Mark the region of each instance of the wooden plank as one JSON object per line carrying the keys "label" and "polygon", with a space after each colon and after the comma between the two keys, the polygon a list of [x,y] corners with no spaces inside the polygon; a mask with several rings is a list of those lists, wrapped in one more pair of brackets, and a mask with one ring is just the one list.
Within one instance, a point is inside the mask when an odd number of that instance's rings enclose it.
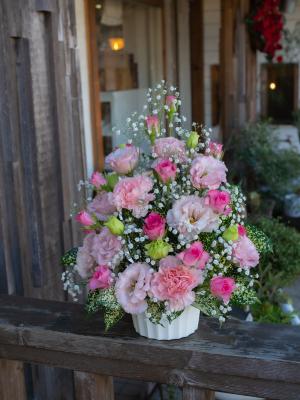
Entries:
{"label": "wooden plank", "polygon": [[207,390],[191,386],[184,386],[183,389],[183,395],[182,400],[213,400],[215,399],[214,392]]}
{"label": "wooden plank", "polygon": [[76,371],[74,372],[75,384],[75,389],[76,393],[75,398],[77,400],[94,400],[98,399],[105,400],[114,400],[114,393],[113,378],[108,376],[104,376],[93,374],[89,374],[82,372]]}
{"label": "wooden plank", "polygon": [[25,383],[24,377],[23,364],[19,362],[8,360],[0,360],[0,400],[26,400],[26,396]]}
{"label": "wooden plank", "polygon": [[102,170],[104,167],[104,149],[102,129],[102,124],[100,92],[100,87],[98,55],[97,40],[96,27],[95,0],[85,1],[85,11],[87,35],[88,64],[89,70],[89,83],[90,99],[92,118],[93,140],[93,151],[94,165],[95,169]]}
{"label": "wooden plank", "polygon": [[151,341],[138,336],[133,329],[131,319],[127,318],[109,332],[105,332],[102,318],[98,315],[88,320],[82,305],[28,299],[25,304],[22,298],[1,296],[0,307],[0,358],[15,359],[40,363],[110,376],[118,376],[148,381],[175,384],[179,386],[191,385],[197,387],[258,396],[284,400],[298,400],[300,387],[300,339],[297,327],[268,325],[230,321],[221,329],[217,321],[201,318],[199,330],[189,338],[171,342]]}

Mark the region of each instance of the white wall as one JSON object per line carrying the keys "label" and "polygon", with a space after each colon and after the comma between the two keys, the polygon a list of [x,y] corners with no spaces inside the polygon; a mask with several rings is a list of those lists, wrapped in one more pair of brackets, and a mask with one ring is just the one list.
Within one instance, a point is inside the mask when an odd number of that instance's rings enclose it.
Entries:
{"label": "white wall", "polygon": [[90,94],[89,86],[88,67],[88,59],[86,41],[87,43],[87,35],[85,21],[85,13],[84,0],[75,0],[76,27],[77,33],[77,43],[78,47],[80,68],[81,82],[82,99],[83,111],[83,119],[85,143],[86,159],[87,172],[88,176],[92,175],[94,162],[93,157],[93,145],[92,126],[91,117]]}

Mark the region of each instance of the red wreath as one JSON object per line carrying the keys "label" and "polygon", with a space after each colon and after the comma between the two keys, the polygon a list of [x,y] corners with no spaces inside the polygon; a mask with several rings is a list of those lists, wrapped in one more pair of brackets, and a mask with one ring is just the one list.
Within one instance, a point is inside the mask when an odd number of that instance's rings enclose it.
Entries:
{"label": "red wreath", "polygon": [[280,6],[281,0],[261,0],[256,2],[254,8],[246,20],[251,37],[251,41],[254,48],[265,53],[270,61],[272,61],[275,55],[276,51],[282,49],[281,41],[284,23],[283,15],[280,10]]}

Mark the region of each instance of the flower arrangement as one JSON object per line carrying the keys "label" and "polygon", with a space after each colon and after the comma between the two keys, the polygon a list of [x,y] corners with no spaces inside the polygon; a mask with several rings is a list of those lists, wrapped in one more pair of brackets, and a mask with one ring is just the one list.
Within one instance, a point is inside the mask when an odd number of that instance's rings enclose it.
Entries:
{"label": "flower arrangement", "polygon": [[[274,59],[276,51],[282,49],[281,42],[282,38],[284,21],[282,12],[280,10],[280,0],[255,0],[252,9],[246,20],[253,48],[266,54],[269,61]],[[277,58],[277,62],[282,62],[282,57],[280,54]]]}
{"label": "flower arrangement", "polygon": [[103,309],[106,328],[112,327],[126,312],[133,315],[144,313],[153,324],[165,324],[174,320],[188,307],[192,305],[223,322],[234,304],[251,304],[256,301],[255,282],[258,277],[255,268],[259,262],[260,237],[252,234],[250,239],[245,221],[245,198],[238,187],[227,182],[227,169],[223,159],[222,145],[210,141],[208,129],[193,122],[192,129],[184,128],[185,117],[180,115],[181,100],[179,94],[174,87],[168,88],[163,80],[153,89],[149,89],[144,114],[134,113],[127,121],[125,133],[130,139],[106,157],[107,173],[94,172],[86,186],[90,197],[84,210],[77,213],[76,219],[83,227],[85,234],[82,246],[66,254],[62,259],[66,269],[63,275],[64,287],[75,297],[80,293],[82,284],[88,288],[87,311],[93,312]]}

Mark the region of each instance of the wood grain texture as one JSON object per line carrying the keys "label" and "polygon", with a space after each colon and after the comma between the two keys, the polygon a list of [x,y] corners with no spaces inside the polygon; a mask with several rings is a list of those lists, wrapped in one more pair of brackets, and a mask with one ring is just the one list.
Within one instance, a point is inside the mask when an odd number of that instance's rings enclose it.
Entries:
{"label": "wood grain texture", "polygon": [[0,400],[26,400],[25,380],[24,379],[23,363],[18,362],[9,360],[0,360]]}
{"label": "wood grain texture", "polygon": [[98,399],[105,400],[114,400],[114,393],[113,378],[108,376],[104,376],[93,374],[88,374],[84,372],[74,371],[75,385],[75,389],[76,393],[75,400],[94,400]]}
{"label": "wood grain texture", "polygon": [[102,318],[97,315],[92,318],[87,318],[83,306],[78,305],[32,299],[24,302],[18,297],[1,296],[0,305],[0,357],[6,359],[15,359],[40,363],[81,371],[155,382],[170,383],[179,386],[189,385],[216,391],[232,392],[283,400],[292,400],[299,399],[300,381],[300,339],[297,328],[230,321],[221,329],[216,321],[201,317],[199,329],[196,333],[188,338],[169,342],[149,340],[140,337],[134,332],[130,318],[123,321],[109,332],[105,332]]}
{"label": "wood grain texture", "polygon": [[183,393],[182,400],[213,400],[215,399],[214,392],[207,390],[191,386],[184,386],[183,389]]}

